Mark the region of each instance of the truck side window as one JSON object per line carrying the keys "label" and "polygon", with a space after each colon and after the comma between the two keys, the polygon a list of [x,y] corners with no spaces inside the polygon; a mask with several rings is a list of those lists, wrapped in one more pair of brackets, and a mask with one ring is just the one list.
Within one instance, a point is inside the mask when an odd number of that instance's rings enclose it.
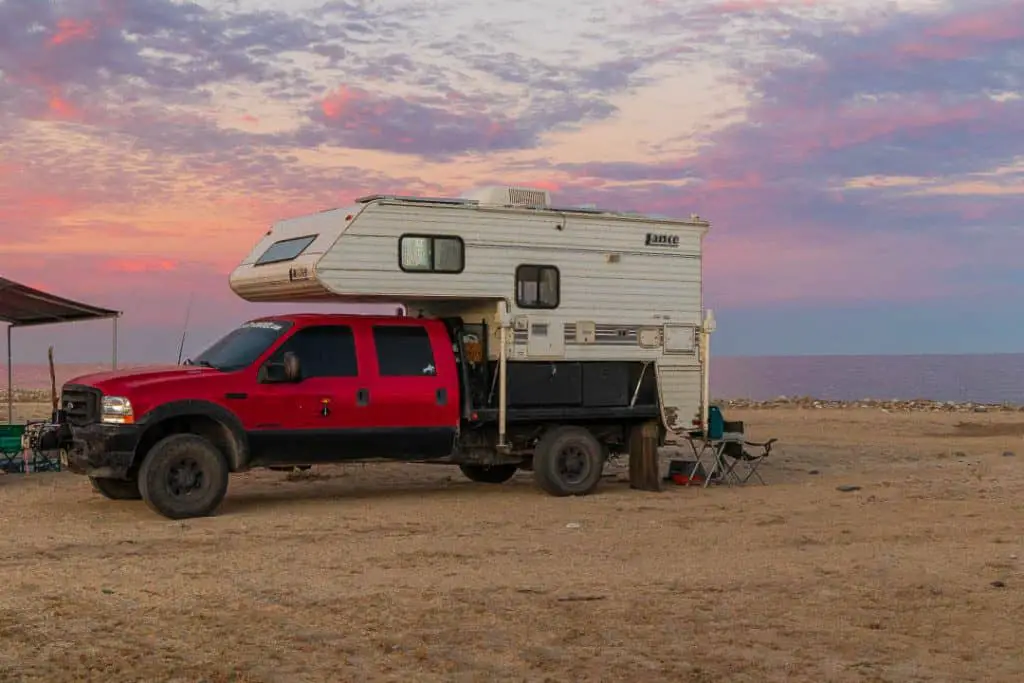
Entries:
{"label": "truck side window", "polygon": [[273,355],[272,362],[280,362],[285,352],[293,352],[299,357],[302,378],[323,377],[358,377],[358,367],[354,337],[351,327],[344,325],[321,325],[303,328],[287,340]]}
{"label": "truck side window", "polygon": [[437,374],[432,347],[426,328],[415,326],[377,325],[372,328],[377,356],[380,376],[431,376]]}
{"label": "truck side window", "polygon": [[515,275],[516,289],[516,302],[518,307],[525,309],[553,309],[558,307],[560,302],[560,274],[557,267],[550,265],[533,265],[525,264],[517,267]]}

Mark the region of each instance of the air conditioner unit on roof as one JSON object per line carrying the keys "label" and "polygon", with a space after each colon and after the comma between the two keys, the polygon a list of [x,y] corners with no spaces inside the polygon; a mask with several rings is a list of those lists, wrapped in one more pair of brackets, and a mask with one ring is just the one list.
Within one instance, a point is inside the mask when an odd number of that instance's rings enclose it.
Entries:
{"label": "air conditioner unit on roof", "polygon": [[550,207],[550,194],[547,190],[532,188],[505,186],[489,186],[471,190],[463,194],[461,198],[475,200],[482,205],[540,207]]}

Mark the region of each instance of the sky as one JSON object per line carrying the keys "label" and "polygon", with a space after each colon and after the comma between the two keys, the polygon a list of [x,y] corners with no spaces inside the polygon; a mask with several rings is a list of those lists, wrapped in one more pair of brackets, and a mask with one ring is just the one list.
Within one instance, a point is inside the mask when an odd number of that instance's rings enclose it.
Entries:
{"label": "sky", "polygon": [[[368,193],[454,195],[486,183],[549,188],[556,202],[682,216],[697,213],[713,224],[705,245],[705,300],[719,321],[712,348],[721,355],[794,355],[830,353],[978,353],[1024,351],[1024,256],[1024,0],[523,0],[503,4],[473,0],[200,0],[0,0],[0,275],[122,312],[118,349],[123,362],[174,361],[191,299],[186,356],[248,317],[310,305],[267,306],[243,302],[228,289],[227,276],[275,220],[334,207]],[[45,362],[45,346],[53,343],[59,361],[78,362],[107,359],[110,335],[107,322],[16,331],[14,353],[17,362]]]}

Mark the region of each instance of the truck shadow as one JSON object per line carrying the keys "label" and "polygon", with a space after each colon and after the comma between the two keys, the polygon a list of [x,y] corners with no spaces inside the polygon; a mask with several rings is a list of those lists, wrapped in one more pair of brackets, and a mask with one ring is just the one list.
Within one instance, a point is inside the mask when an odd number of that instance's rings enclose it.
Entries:
{"label": "truck shadow", "polygon": [[483,484],[465,480],[440,478],[422,481],[360,481],[355,477],[253,483],[230,487],[218,515],[227,515],[269,506],[287,507],[334,501],[350,501],[399,500],[414,498],[440,502],[470,496],[474,498],[546,495],[537,490],[530,477],[523,475],[503,484]]}

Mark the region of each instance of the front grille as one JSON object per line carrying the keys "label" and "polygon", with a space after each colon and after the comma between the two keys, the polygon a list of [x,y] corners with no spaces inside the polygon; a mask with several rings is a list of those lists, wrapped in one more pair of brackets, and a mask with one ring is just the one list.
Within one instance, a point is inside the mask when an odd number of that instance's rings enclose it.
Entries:
{"label": "front grille", "polygon": [[101,392],[97,389],[80,385],[67,384],[62,388],[61,407],[68,422],[78,426],[99,422],[100,418],[100,410]]}

